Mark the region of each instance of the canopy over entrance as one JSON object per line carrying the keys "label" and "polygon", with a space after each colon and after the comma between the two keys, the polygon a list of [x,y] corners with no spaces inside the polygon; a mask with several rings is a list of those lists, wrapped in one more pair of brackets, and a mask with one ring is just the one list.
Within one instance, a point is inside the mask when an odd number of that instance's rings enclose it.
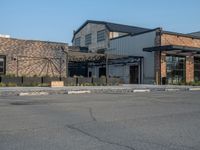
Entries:
{"label": "canopy over entrance", "polygon": [[167,54],[182,55],[191,55],[200,56],[200,48],[194,47],[181,46],[175,45],[165,45],[167,46],[162,46],[152,47],[144,48],[143,51],[150,52],[163,52]]}

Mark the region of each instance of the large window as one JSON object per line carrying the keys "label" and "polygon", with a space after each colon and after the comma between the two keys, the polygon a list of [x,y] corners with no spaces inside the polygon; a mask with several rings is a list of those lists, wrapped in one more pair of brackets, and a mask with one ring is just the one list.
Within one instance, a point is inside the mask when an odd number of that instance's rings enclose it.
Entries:
{"label": "large window", "polygon": [[79,37],[80,38],[76,38],[75,41],[75,46],[80,46],[81,44],[81,38]]}
{"label": "large window", "polygon": [[5,56],[0,56],[0,75],[5,74]]}
{"label": "large window", "polygon": [[186,58],[184,57],[172,56],[168,56],[166,57],[167,65],[167,78],[168,84],[172,84],[185,83],[186,77]]}
{"label": "large window", "polygon": [[100,42],[105,40],[106,38],[106,34],[105,30],[100,30],[102,31],[98,31],[97,34],[97,42]]}
{"label": "large window", "polygon": [[87,46],[91,44],[92,36],[92,34],[87,34],[85,37],[85,45]]}
{"label": "large window", "polygon": [[194,57],[194,80],[196,81],[200,81],[200,57]]}

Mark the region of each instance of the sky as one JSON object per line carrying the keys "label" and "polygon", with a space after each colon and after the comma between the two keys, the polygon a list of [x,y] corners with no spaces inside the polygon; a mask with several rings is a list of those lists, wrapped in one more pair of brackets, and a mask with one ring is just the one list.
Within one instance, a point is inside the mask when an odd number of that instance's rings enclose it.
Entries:
{"label": "sky", "polygon": [[38,40],[52,41],[59,42],[63,42],[71,44],[71,40],[73,35],[73,30],[77,30],[86,20],[98,20],[130,25],[149,28],[162,27],[164,30],[185,33],[200,31],[200,0],[0,0],[0,34],[7,34],[14,38]]}

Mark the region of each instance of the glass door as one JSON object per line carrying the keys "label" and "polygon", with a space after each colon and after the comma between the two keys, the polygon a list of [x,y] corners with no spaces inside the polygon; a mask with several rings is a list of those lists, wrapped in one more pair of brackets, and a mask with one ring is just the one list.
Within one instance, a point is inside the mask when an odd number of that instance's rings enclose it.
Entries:
{"label": "glass door", "polygon": [[170,84],[178,84],[185,83],[186,81],[186,59],[185,57],[177,56],[168,56],[166,57],[167,67],[167,83]]}

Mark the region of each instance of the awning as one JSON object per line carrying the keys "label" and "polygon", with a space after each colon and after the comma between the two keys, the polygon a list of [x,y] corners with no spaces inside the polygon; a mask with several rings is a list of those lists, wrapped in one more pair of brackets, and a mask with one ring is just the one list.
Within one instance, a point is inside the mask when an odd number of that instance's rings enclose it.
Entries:
{"label": "awning", "polygon": [[162,51],[168,52],[172,51],[171,52],[173,51],[177,53],[189,53],[200,54],[200,48],[192,47],[183,46],[173,45],[165,45],[167,46],[162,46],[152,47],[144,48],[143,51],[150,52],[154,52],[159,51],[163,52]]}

